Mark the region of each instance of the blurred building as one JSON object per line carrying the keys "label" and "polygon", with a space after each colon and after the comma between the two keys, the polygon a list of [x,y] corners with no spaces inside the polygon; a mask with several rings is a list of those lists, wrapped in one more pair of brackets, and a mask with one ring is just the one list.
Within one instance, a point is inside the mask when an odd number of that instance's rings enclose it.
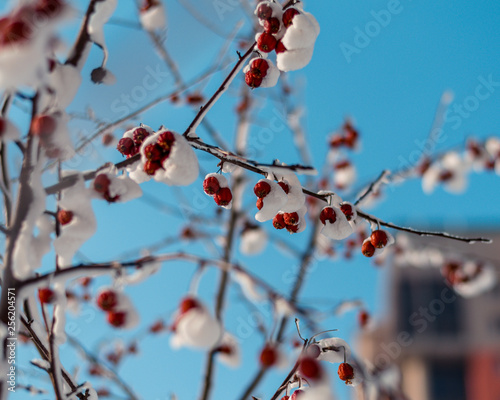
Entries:
{"label": "blurred building", "polygon": [[[410,400],[500,400],[500,284],[483,294],[470,298],[463,298],[454,292],[440,273],[440,268],[435,265],[428,268],[424,265],[412,266],[396,258],[388,270],[388,288],[385,320],[361,335],[358,347],[362,355],[376,366],[383,367],[393,362],[401,367],[404,392]],[[497,233],[492,245],[472,245],[446,242],[447,249],[442,254],[460,259],[479,257],[493,265],[500,282],[500,237]],[[439,247],[444,241],[417,238],[408,239],[426,265],[439,259]]]}

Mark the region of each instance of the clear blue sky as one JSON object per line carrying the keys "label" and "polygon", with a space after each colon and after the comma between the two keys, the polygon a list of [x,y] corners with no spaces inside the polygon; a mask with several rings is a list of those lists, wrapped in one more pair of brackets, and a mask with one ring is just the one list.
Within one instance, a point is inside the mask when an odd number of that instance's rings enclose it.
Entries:
{"label": "clear blue sky", "polygon": [[[303,118],[315,167],[320,168],[327,150],[326,138],[348,115],[354,119],[362,137],[362,151],[353,156],[358,170],[359,184],[367,183],[385,169],[396,168],[418,148],[417,142],[426,139],[441,94],[448,89],[455,93],[454,105],[461,106],[469,96],[474,96],[481,77],[500,83],[500,48],[499,44],[500,2],[421,2],[402,0],[398,4],[391,1],[351,2],[308,1],[305,8],[315,15],[321,27],[312,62],[303,70],[288,74],[288,80],[297,90],[299,96],[291,101],[305,106],[306,112]],[[457,197],[439,189],[431,196],[424,195],[419,182],[413,181],[388,190],[385,201],[370,211],[383,219],[420,228],[443,228],[453,232],[471,229],[495,229],[500,221],[500,211],[496,197],[499,176],[488,174],[471,176],[467,193]],[[104,261],[178,233],[186,219],[166,214],[142,201],[138,200],[127,204],[110,205],[95,201],[94,206],[99,222],[98,232],[81,250],[91,261]],[[125,362],[120,370],[124,378],[146,399],[166,399],[173,391],[182,399],[192,399],[198,396],[205,355],[187,350],[171,351],[166,335],[143,340],[140,355]],[[130,94],[151,68],[165,69],[150,47],[146,35],[125,27],[109,25],[105,30],[110,51],[109,67],[119,81],[114,87],[85,85],[70,110],[79,111],[90,104],[98,117],[112,121],[119,116],[112,104],[124,94]],[[346,299],[361,298],[380,319],[386,276],[359,254],[353,261],[317,261],[303,293],[303,299],[314,299],[324,306]],[[168,1],[169,24],[167,45],[187,81],[214,63],[224,41],[190,17],[177,1]],[[148,325],[159,316],[168,314],[187,290],[193,266],[179,264],[167,266],[145,285],[127,288],[142,316],[142,324]],[[471,133],[480,138],[498,134],[500,123],[500,85],[496,85],[487,99],[480,101],[477,110],[462,118],[459,128],[451,121],[444,125],[444,141],[437,150],[460,146]],[[244,368],[235,371],[218,364],[213,399],[235,399],[256,368],[256,351],[263,342],[259,333],[253,330],[249,337],[241,337]],[[286,294],[290,286],[283,279],[284,274],[295,267],[296,261],[279,252],[269,251],[253,259],[234,254],[255,273],[271,282],[275,288]],[[135,334],[116,332],[106,325],[103,314],[90,305],[83,305],[84,315],[73,321],[78,338],[94,348],[115,333],[127,339]],[[233,140],[235,121],[233,111],[242,73],[227,94],[209,114],[209,119],[229,143]],[[192,112],[164,104],[142,116],[139,121],[156,128],[161,124],[182,132],[193,116]],[[254,156],[264,163],[276,158],[288,163],[299,162],[299,156],[290,144],[291,134],[284,129]],[[246,24],[241,33],[248,33],[248,21],[236,7],[219,18],[211,1],[195,2],[200,12],[222,31],[229,33],[242,18]],[[275,91],[259,89],[252,93],[262,101],[257,119],[264,125],[252,127],[249,147],[259,148],[259,133],[280,105],[272,101]],[[179,204],[179,192],[189,199],[201,191],[201,179],[190,187],[178,190],[151,183],[143,184],[143,190],[169,205]],[[230,332],[241,331],[248,322],[248,309],[239,300],[239,291],[230,290],[226,326]],[[322,324],[325,329],[339,328],[339,336],[353,343],[356,330],[355,314],[351,312],[340,318],[330,318]],[[116,151],[96,149],[88,153],[80,167],[91,168],[109,160],[117,162],[122,158]],[[217,274],[212,271],[204,275],[200,288],[201,295],[211,303],[216,288]],[[357,33],[367,29],[373,34],[366,46],[351,54],[349,63],[341,47],[354,46]],[[270,374],[255,395],[270,396],[286,374],[282,371]],[[142,105],[172,88],[173,79],[165,78],[161,85],[136,104]],[[272,230],[293,245],[304,247],[309,231],[293,236]],[[222,81],[225,71],[213,76],[203,92],[208,97]],[[214,173],[217,161],[198,153],[203,170]],[[381,28],[374,14],[391,9],[391,20]],[[116,16],[128,20],[136,18],[126,5],[121,4]],[[100,62],[101,53],[96,48],[92,54],[86,74]],[[216,206],[207,202],[202,212],[206,215],[213,215]],[[94,283],[93,290],[108,281],[104,279]],[[348,393],[342,388],[341,399],[348,399]],[[202,254],[206,251],[198,246],[192,251]],[[65,38],[75,32],[69,28]],[[269,310],[259,309],[265,317]],[[201,130],[199,136],[209,139]],[[74,124],[85,129],[88,125]]]}

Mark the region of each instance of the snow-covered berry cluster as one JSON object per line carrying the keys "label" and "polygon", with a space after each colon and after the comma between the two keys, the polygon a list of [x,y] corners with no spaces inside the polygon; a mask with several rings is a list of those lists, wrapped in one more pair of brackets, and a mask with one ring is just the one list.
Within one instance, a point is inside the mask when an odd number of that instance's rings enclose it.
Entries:
{"label": "snow-covered berry cluster", "polygon": [[291,233],[295,233],[302,232],[306,226],[306,222],[305,215],[307,211],[305,205],[305,197],[302,191],[302,187],[296,175],[290,172],[282,173],[277,176],[279,182],[269,179],[262,179],[258,181],[254,187],[254,192],[257,197],[256,206],[259,210],[255,216],[256,220],[263,222],[272,219],[274,227],[279,230],[284,229]]}
{"label": "snow-covered berry cluster", "polygon": [[119,202],[125,202],[136,198],[142,196],[142,191],[139,185],[131,179],[125,175],[116,175],[116,171],[105,172],[104,171],[96,175],[92,185],[93,189],[97,196],[104,199],[110,203]]}
{"label": "snow-covered berry cluster", "polygon": [[107,313],[107,320],[110,325],[116,328],[129,329],[135,327],[137,324],[139,319],[138,314],[128,297],[123,292],[110,288],[103,288],[98,294],[96,298],[96,303],[99,308]]}
{"label": "snow-covered berry cluster", "polygon": [[44,150],[46,156],[49,158],[68,159],[73,153],[73,149],[70,138],[68,127],[69,117],[64,111],[58,110],[54,110],[36,115],[32,119],[30,131],[33,136],[38,137],[40,144]]}
{"label": "snow-covered berry cluster", "polygon": [[212,173],[206,175],[203,184],[203,188],[205,193],[213,198],[216,204],[227,209],[230,209],[232,204],[232,193],[227,180],[222,174]]}
{"label": "snow-covered berry cluster", "polygon": [[494,270],[491,265],[478,261],[469,260],[465,261],[449,260],[441,267],[441,273],[451,287],[452,286],[455,291],[464,297],[471,297],[482,293],[488,290],[494,286],[497,280]]}
{"label": "snow-covered berry cluster", "polygon": [[394,239],[392,235],[387,231],[378,229],[373,231],[370,237],[366,238],[363,243],[361,249],[362,254],[367,257],[372,257],[376,255],[381,254],[386,247],[394,243]]}
{"label": "snow-covered berry cluster", "polygon": [[[254,13],[259,18],[259,23],[263,28],[262,32],[257,33],[256,37],[257,49],[266,59],[260,60],[256,58],[252,59],[244,70],[246,83],[252,88],[261,87],[272,87],[278,82],[279,70],[286,72],[301,69],[309,63],[312,57],[315,42],[320,30],[319,25],[313,15],[304,11],[300,2],[283,10],[281,5],[273,1],[261,1],[257,6]],[[277,68],[267,58],[267,54],[275,50]]]}
{"label": "snow-covered berry cluster", "polygon": [[198,176],[199,170],[198,162],[193,150],[185,138],[177,133],[163,128],[155,132],[148,126],[142,125],[140,127],[131,129],[125,132],[117,147],[118,151],[128,158],[140,153],[140,159],[127,167],[130,178],[139,184],[152,178],[158,181],[171,185],[188,185],[194,182]]}

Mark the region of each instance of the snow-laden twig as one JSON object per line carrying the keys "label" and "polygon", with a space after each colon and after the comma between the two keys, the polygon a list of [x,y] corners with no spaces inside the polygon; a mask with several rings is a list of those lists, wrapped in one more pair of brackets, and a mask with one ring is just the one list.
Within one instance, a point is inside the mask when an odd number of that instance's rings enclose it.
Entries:
{"label": "snow-laden twig", "polygon": [[390,175],[391,172],[388,170],[384,170],[375,181],[373,181],[365,191],[354,203],[354,205],[357,205],[363,202],[367,197],[373,193],[377,192],[380,185],[384,183],[385,178]]}

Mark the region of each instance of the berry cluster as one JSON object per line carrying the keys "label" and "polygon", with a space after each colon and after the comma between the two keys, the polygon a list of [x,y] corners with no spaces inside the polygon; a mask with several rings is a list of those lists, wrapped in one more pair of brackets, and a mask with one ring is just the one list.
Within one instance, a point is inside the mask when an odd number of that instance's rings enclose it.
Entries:
{"label": "berry cluster", "polygon": [[394,240],[390,234],[386,231],[378,229],[378,230],[373,231],[370,237],[364,240],[361,249],[363,255],[367,257],[371,257],[382,252],[384,248],[388,245],[393,244]]}
{"label": "berry cluster", "polygon": [[54,17],[60,13],[66,5],[63,0],[39,0],[31,4],[25,5],[10,15],[0,19],[0,46],[6,46],[24,43],[34,37],[35,33],[31,21],[39,21]]}
{"label": "berry cluster", "polygon": [[273,227],[279,230],[286,228],[287,232],[294,233],[298,232],[299,216],[297,212],[288,213],[284,213],[280,212],[273,218]]}
{"label": "berry cluster", "polygon": [[141,126],[131,131],[129,135],[127,135],[120,139],[117,146],[117,150],[123,155],[129,158],[139,153],[140,148],[145,138],[149,136],[151,132],[150,132],[145,128]]}
{"label": "berry cluster", "polygon": [[217,205],[226,208],[230,208],[232,201],[232,193],[230,188],[229,188],[227,179],[223,175],[214,173],[211,173],[206,176],[204,180],[203,185],[204,192],[208,195],[212,197]]}
{"label": "berry cluster", "polygon": [[155,143],[149,143],[144,146],[143,153],[146,159],[143,169],[146,174],[153,175],[160,169],[165,169],[163,164],[169,157],[176,138],[175,137],[172,131],[164,131],[157,136]]}
{"label": "berry cluster", "polygon": [[452,286],[470,282],[477,278],[482,273],[483,269],[483,265],[479,264],[464,264],[454,261],[450,261],[445,263],[441,269],[441,273],[448,283]]}
{"label": "berry cluster", "polygon": [[357,213],[355,208],[350,202],[343,202],[338,207],[332,206],[334,205],[324,207],[320,212],[319,219],[324,226],[322,232],[324,235],[332,239],[337,240],[345,239],[353,233],[353,228],[355,225],[355,221],[357,217]]}
{"label": "berry cluster", "polygon": [[109,324],[117,328],[121,328],[125,326],[127,322],[127,312],[122,309],[118,309],[119,301],[119,295],[117,292],[110,289],[106,289],[108,290],[104,290],[97,296],[96,303],[99,308],[107,313],[107,320]]}
{"label": "berry cluster", "polygon": [[264,30],[256,35],[257,50],[265,56],[275,50],[278,68],[269,60],[256,58],[251,60],[249,64],[244,70],[246,83],[252,88],[261,87],[271,87],[276,85],[279,77],[279,70],[288,71],[300,69],[307,65],[311,59],[315,40],[319,33],[319,25],[312,15],[301,10],[300,6],[288,7],[285,11],[277,2],[267,1],[261,1],[257,6],[255,11],[260,23]]}
{"label": "berry cluster", "polygon": [[352,124],[352,121],[346,120],[339,131],[333,134],[329,142],[331,148],[336,149],[343,147],[345,147],[352,150],[357,148],[359,140],[359,134]]}

